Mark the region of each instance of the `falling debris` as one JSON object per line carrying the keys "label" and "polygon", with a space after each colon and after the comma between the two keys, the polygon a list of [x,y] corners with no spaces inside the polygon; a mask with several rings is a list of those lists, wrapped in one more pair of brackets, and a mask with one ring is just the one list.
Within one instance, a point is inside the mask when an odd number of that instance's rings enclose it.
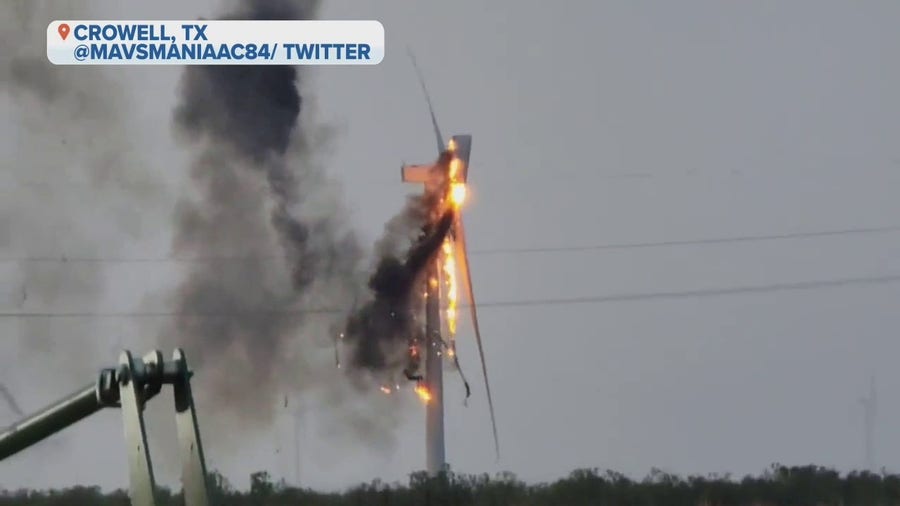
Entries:
{"label": "falling debris", "polygon": [[432,399],[432,395],[424,384],[417,384],[415,388],[415,392],[424,403],[428,403]]}

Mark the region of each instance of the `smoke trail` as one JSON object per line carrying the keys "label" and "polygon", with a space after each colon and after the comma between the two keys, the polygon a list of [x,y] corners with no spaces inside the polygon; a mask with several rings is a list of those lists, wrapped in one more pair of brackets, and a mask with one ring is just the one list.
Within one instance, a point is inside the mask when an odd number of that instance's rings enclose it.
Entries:
{"label": "smoke trail", "polygon": [[[182,78],[181,100],[174,113],[176,132],[194,148],[196,155],[189,173],[200,191],[199,200],[182,200],[176,209],[175,254],[245,254],[252,257],[271,256],[278,240],[285,249],[294,287],[282,282],[282,265],[253,260],[223,268],[214,264],[192,265],[177,294],[177,308],[180,312],[233,311],[233,316],[212,321],[178,317],[170,341],[183,342],[192,361],[199,365],[214,363],[204,376],[215,375],[209,383],[212,393],[221,406],[233,408],[237,416],[269,416],[276,391],[285,343],[298,328],[298,322],[286,317],[247,315],[247,311],[293,307],[297,300],[296,287],[312,280],[302,264],[309,246],[309,227],[292,218],[289,207],[297,202],[296,181],[288,156],[301,104],[295,68],[266,66],[218,67],[187,67]],[[315,10],[315,3],[293,5],[286,2],[247,2],[233,17],[252,19],[286,19],[310,17]],[[278,229],[280,237],[273,237],[268,223]]]}

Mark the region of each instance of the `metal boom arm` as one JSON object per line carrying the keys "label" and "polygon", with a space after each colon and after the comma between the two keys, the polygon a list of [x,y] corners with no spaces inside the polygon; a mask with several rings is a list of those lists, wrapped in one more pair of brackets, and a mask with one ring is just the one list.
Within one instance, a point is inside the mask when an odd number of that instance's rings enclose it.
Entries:
{"label": "metal boom arm", "polygon": [[176,349],[172,361],[164,361],[160,351],[152,351],[140,359],[134,359],[129,351],[122,351],[118,368],[102,370],[97,381],[23,419],[0,433],[0,461],[9,457],[72,425],[106,407],[118,407],[122,410],[124,430],[129,451],[129,469],[130,497],[133,506],[156,506],[155,483],[147,443],[143,412],[146,402],[160,392],[163,384],[172,384],[174,389],[177,431],[182,460],[182,481],[185,506],[209,506],[207,474],[190,384],[192,373],[188,368],[183,350]]}
{"label": "metal boom arm", "polygon": [[0,434],[0,461],[93,414],[103,408],[97,397],[97,385],[89,384],[78,391],[18,422]]}

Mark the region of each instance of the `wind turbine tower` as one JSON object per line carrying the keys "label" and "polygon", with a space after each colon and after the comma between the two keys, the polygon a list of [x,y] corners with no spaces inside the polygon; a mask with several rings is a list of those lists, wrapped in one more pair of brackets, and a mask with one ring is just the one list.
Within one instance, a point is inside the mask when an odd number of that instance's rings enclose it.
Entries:
{"label": "wind turbine tower", "polygon": [[446,463],[444,433],[443,364],[443,340],[441,336],[441,320],[440,289],[439,284],[430,282],[437,279],[440,271],[439,258],[430,263],[427,272],[426,322],[425,327],[426,334],[425,341],[426,351],[425,370],[425,384],[431,398],[426,405],[426,468],[429,474],[433,476],[446,469]]}
{"label": "wind turbine tower", "polygon": [[[426,402],[426,467],[429,475],[434,476],[447,469],[444,430],[443,361],[445,357],[452,358],[459,370],[455,347],[458,293],[469,307],[472,324],[481,362],[492,425],[496,452],[499,459],[499,447],[494,413],[472,287],[461,209],[465,196],[472,137],[468,135],[453,135],[445,145],[425,84],[411,52],[411,58],[427,101],[434,131],[438,158],[434,163],[415,165],[402,165],[401,170],[401,181],[424,184],[426,195],[438,196],[442,206],[447,206],[452,213],[452,222],[441,251],[426,267],[425,278],[425,353],[424,398]],[[446,322],[448,342],[441,336]],[[446,301],[447,308],[442,307],[442,293]],[[463,378],[468,396],[468,384]]]}

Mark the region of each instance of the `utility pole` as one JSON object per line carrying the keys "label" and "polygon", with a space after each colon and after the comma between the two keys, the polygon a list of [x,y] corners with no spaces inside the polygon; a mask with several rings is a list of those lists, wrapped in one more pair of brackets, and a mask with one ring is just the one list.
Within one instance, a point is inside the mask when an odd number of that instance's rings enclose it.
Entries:
{"label": "utility pole", "polygon": [[429,476],[435,476],[445,469],[444,412],[443,387],[443,370],[441,327],[440,292],[439,275],[440,271],[439,260],[435,259],[427,269],[426,326],[425,332],[426,360],[425,383],[431,397],[426,404],[426,465]]}
{"label": "utility pole", "polygon": [[299,406],[293,415],[294,421],[294,436],[295,450],[294,454],[295,462],[295,483],[298,488],[301,486],[300,478],[301,456],[300,451],[300,445],[301,417],[300,409]]}
{"label": "utility pole", "polygon": [[867,471],[874,471],[874,428],[875,418],[877,411],[877,400],[875,386],[875,379],[873,376],[870,381],[870,389],[868,397],[864,397],[860,399],[864,412],[864,425],[865,463]]}

